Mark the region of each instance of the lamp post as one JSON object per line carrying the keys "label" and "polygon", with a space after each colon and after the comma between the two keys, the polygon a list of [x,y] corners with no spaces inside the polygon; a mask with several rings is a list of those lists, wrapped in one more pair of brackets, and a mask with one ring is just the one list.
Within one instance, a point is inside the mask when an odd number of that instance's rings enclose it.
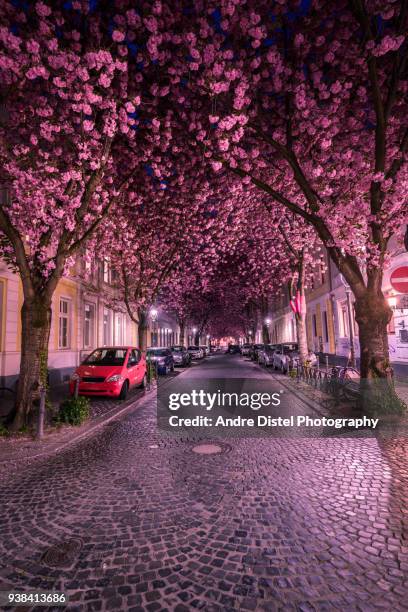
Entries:
{"label": "lamp post", "polygon": [[197,328],[195,327],[192,328],[193,336],[193,344],[196,345],[196,338]]}

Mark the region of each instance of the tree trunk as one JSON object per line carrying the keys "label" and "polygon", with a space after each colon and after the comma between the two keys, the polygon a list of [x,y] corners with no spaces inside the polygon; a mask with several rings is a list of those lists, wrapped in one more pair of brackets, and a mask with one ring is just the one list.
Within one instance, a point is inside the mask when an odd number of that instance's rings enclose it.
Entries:
{"label": "tree trunk", "polygon": [[307,340],[306,327],[306,318],[305,313],[298,313],[295,315],[296,327],[297,340],[298,344],[300,365],[304,365],[307,358],[308,352]]}
{"label": "tree trunk", "polygon": [[270,343],[270,339],[269,330],[266,324],[263,324],[262,327],[262,340],[264,344],[268,344]]}
{"label": "tree trunk", "polygon": [[47,386],[47,380],[48,348],[52,316],[51,305],[42,295],[31,300],[25,300],[22,307],[21,314],[22,329],[21,338],[21,358],[16,403],[16,407],[10,429],[15,432],[28,423],[28,419],[32,408],[32,400],[39,397],[39,386]]}
{"label": "tree trunk", "polygon": [[393,381],[393,374],[389,359],[389,354],[387,326],[392,316],[392,311],[389,306],[381,291],[377,293],[367,290],[364,295],[358,297],[355,302],[356,318],[359,328],[360,352],[360,370],[361,374],[360,391],[360,407],[365,413],[378,414],[402,414],[406,408],[405,404],[396,394]]}
{"label": "tree trunk", "polygon": [[371,291],[367,290],[362,296],[356,297],[355,304],[356,319],[359,329],[360,353],[360,369],[362,378],[371,379],[387,379],[391,381],[392,377],[392,371],[390,366],[387,329],[387,326],[392,317],[392,311],[382,293],[377,294]]}
{"label": "tree trunk", "polygon": [[148,311],[142,308],[138,308],[138,348],[142,351],[146,351],[147,347],[148,318]]}
{"label": "tree trunk", "polygon": [[183,320],[179,320],[179,344],[183,346],[185,341],[185,321]]}
{"label": "tree trunk", "polygon": [[194,336],[194,344],[195,346],[199,346],[200,342],[200,333],[198,332],[196,332]]}

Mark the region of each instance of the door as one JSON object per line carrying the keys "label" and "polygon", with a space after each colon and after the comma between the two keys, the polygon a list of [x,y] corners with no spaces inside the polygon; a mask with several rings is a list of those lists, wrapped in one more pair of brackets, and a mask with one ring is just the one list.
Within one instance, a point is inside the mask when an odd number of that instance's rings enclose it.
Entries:
{"label": "door", "polygon": [[128,372],[128,376],[131,387],[138,383],[138,363],[139,361],[137,351],[134,349],[130,351],[127,366]]}

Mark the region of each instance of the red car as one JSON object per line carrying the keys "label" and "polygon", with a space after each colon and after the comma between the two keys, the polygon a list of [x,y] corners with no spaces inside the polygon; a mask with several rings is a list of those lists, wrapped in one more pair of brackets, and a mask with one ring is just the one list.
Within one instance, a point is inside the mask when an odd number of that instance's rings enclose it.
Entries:
{"label": "red car", "polygon": [[70,394],[74,395],[76,381],[79,381],[79,395],[103,395],[125,399],[130,388],[135,387],[145,388],[147,382],[146,365],[145,357],[141,351],[134,347],[102,347],[93,351],[75,371],[70,380]]}

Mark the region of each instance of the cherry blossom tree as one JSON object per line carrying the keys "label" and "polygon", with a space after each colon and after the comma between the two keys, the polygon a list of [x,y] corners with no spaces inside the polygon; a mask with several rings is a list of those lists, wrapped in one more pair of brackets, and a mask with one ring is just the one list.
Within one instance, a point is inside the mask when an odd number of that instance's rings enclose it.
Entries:
{"label": "cherry blossom tree", "polygon": [[185,10],[184,1],[172,6],[171,14],[156,21],[154,35],[160,53],[171,55],[172,64],[168,71],[175,101],[179,104],[178,118],[197,150],[197,156],[210,161],[215,171],[235,174],[240,180],[254,184],[274,201],[311,225],[353,291],[361,346],[361,374],[366,379],[389,379],[390,374],[386,327],[392,313],[381,291],[383,271],[388,259],[388,243],[391,236],[399,233],[406,220],[408,130],[407,125],[407,5],[389,0],[342,0],[334,5],[329,1],[303,2],[284,0],[272,4],[266,0],[253,2],[222,0],[218,2],[196,2],[193,10]]}
{"label": "cherry blossom tree", "polygon": [[[157,161],[153,151],[164,151],[169,140],[169,133],[164,120],[162,132],[150,113],[151,105],[147,105],[140,116],[144,79],[152,86],[155,68],[146,49],[147,31],[134,9],[116,14],[114,3],[101,5],[82,0],[66,3],[61,1],[21,3],[4,0],[0,8],[0,72],[2,111],[0,121],[0,139],[1,179],[8,189],[8,195],[0,204],[0,255],[20,274],[23,290],[21,361],[14,428],[20,428],[30,411],[33,388],[45,383],[51,316],[51,301],[56,286],[75,255],[97,229],[101,230],[105,219],[123,203],[126,190],[137,182],[140,169]],[[148,60],[145,65],[139,48],[144,49]]]}

